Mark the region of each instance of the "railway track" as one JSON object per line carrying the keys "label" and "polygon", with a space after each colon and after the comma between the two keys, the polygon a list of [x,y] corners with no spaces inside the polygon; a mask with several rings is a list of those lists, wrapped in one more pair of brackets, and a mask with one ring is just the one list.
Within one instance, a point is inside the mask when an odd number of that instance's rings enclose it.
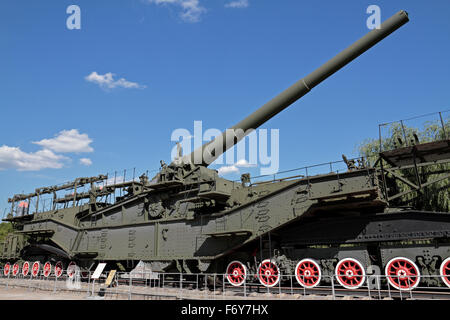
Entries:
{"label": "railway track", "polygon": [[[151,279],[137,278],[132,277],[131,284],[129,278],[121,276],[115,279],[114,286],[106,289],[105,294],[124,294],[146,296],[158,298],[170,297],[163,289],[173,289],[170,298],[189,299],[234,299],[257,298],[274,300],[283,299],[321,299],[365,299],[432,300],[450,300],[450,290],[446,288],[427,288],[419,287],[412,290],[402,291],[385,286],[379,289],[375,288],[362,287],[357,289],[349,289],[338,286],[320,286],[312,288],[304,288],[294,283],[290,286],[281,285],[269,288],[257,283],[247,283],[243,286],[236,287],[229,284],[227,282],[211,286],[201,281],[184,278],[180,281],[180,277]],[[16,285],[45,290],[45,286],[33,285],[39,283],[47,283],[49,288],[53,288],[52,283],[62,284],[67,280],[67,276],[57,278],[52,274],[47,277],[27,278],[1,278],[2,285],[6,285],[6,280],[11,287]],[[88,273],[80,276],[81,282],[86,289],[92,283]],[[101,289],[96,282],[96,292]],[[144,288],[151,289],[147,293]],[[208,288],[205,293],[205,284]],[[201,289],[196,289],[198,284]],[[64,290],[58,286],[58,290]],[[117,285],[119,290],[114,289]],[[101,284],[104,279],[100,279]]]}
{"label": "railway track", "polygon": [[[375,288],[371,289],[367,287],[356,289],[349,289],[336,286],[325,286],[310,288],[304,288],[300,286],[279,286],[272,288],[268,288],[256,283],[249,283],[244,286],[237,287],[227,284],[213,286],[209,286],[208,290],[212,292],[219,292],[226,297],[226,293],[231,293],[237,296],[247,297],[253,294],[264,294],[269,293],[273,295],[273,299],[278,299],[277,296],[283,294],[284,299],[286,295],[312,297],[322,298],[329,297],[333,297],[340,298],[351,297],[359,299],[367,298],[374,299],[384,299],[388,298],[404,300],[404,299],[427,300],[450,300],[450,290],[447,288],[417,288],[413,290],[406,290],[402,291],[388,287],[379,289]],[[166,280],[163,286],[161,282],[157,285],[158,281],[145,279],[134,278],[131,285],[144,287],[149,286],[153,288],[159,287],[180,288],[180,280]],[[183,281],[181,285],[184,290],[197,290],[195,281]],[[118,285],[129,285],[129,279],[118,279]]]}

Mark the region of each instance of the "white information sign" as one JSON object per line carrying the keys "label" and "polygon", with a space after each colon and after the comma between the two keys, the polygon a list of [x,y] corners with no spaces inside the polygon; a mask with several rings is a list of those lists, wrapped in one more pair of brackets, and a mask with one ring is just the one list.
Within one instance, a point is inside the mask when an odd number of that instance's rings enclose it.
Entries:
{"label": "white information sign", "polygon": [[92,276],[91,275],[91,279],[98,279],[103,271],[106,265],[106,263],[99,263],[94,272]]}

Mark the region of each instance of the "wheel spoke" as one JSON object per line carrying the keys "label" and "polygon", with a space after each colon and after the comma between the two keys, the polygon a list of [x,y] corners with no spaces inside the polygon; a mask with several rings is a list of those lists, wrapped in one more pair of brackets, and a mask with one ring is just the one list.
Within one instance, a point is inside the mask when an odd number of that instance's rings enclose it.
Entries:
{"label": "wheel spoke", "polygon": [[405,290],[414,288],[418,285],[420,278],[420,273],[418,268],[413,261],[407,258],[398,257],[390,260],[386,267],[386,274],[388,277],[388,282],[394,287],[400,290]]}
{"label": "wheel spoke", "polygon": [[244,264],[243,264],[239,261],[232,261],[228,266],[226,270],[226,273],[228,281],[231,285],[235,286],[239,286],[243,284],[245,280],[246,274],[246,269]]}
{"label": "wheel spoke", "polygon": [[280,278],[279,275],[278,267],[273,263],[269,260],[264,260],[260,265],[258,269],[258,276],[260,283],[264,285],[265,286],[269,287],[273,286],[277,284]]}
{"label": "wheel spoke", "polygon": [[360,262],[352,258],[347,258],[340,261],[336,267],[336,271],[335,271],[337,278],[338,282],[344,287],[348,289],[354,288],[358,288],[364,283],[365,277],[364,279],[365,273],[363,267]]}

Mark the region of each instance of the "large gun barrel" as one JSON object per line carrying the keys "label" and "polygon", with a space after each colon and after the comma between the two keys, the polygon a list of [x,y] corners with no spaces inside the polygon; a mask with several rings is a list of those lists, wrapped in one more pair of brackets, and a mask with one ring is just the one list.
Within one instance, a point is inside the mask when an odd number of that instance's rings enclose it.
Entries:
{"label": "large gun barrel", "polygon": [[313,88],[327,78],[356,58],[393,32],[409,21],[407,12],[402,10],[397,13],[381,24],[379,29],[374,29],[330,60],[304,78],[300,80],[271,100],[234,126],[224,132],[219,136],[195,150],[190,154],[184,156],[181,160],[190,162],[194,164],[208,166],[223,153],[238,142],[253,129],[257,128],[309,92]]}

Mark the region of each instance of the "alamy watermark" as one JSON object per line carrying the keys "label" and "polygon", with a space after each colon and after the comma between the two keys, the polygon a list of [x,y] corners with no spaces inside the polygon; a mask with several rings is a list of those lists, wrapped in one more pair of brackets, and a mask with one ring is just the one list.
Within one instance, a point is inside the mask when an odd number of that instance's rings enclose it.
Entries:
{"label": "alamy watermark", "polygon": [[377,5],[371,5],[367,7],[366,12],[368,14],[372,14],[367,18],[366,22],[367,28],[371,30],[374,29],[379,29],[381,28],[380,23],[381,25],[381,10],[379,6]]}
{"label": "alamy watermark", "polygon": [[[77,29],[81,29],[81,8],[77,5],[69,5],[66,10],[66,13],[71,15],[66,19],[66,25],[69,30]],[[377,5],[369,5],[366,10],[366,14],[372,14],[367,18],[366,23],[368,29],[380,29],[381,19],[381,8]]]}
{"label": "alamy watermark", "polygon": [[204,131],[202,121],[194,121],[194,132],[192,133],[187,129],[183,128],[179,128],[173,131],[171,135],[171,141],[177,142],[177,146],[174,146],[171,152],[171,157],[172,161],[181,161],[190,162],[197,165],[206,164],[227,165],[219,168],[219,173],[239,172],[238,167],[254,167],[259,166],[261,176],[278,172],[279,166],[279,129],[257,129],[259,130],[249,129],[245,131],[241,129],[228,129],[223,133],[219,129],[211,128]]}
{"label": "alamy watermark", "polygon": [[66,19],[66,27],[70,30],[77,29],[81,29],[81,10],[79,6],[77,5],[71,5],[67,7],[66,12],[66,13],[71,15]]}

